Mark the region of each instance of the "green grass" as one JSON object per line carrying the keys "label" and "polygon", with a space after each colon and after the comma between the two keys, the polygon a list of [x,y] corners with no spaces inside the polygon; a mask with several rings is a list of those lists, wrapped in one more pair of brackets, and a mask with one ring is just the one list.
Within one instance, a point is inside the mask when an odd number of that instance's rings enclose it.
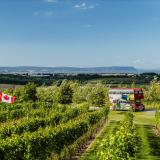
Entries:
{"label": "green grass", "polygon": [[159,160],[160,158],[160,138],[156,136],[155,131],[155,123],[156,125],[155,118],[155,112],[153,111],[146,111],[144,112],[135,112],[134,114],[135,116],[134,121],[136,125],[136,129],[138,134],[139,135],[141,140],[139,144],[139,152],[137,153],[138,159],[139,160]]}
{"label": "green grass", "polygon": [[160,141],[159,137],[156,136],[154,132],[153,127],[152,125],[138,125],[136,126],[137,132],[140,135],[141,141],[139,144],[139,152],[137,154],[138,160],[160,160]]}
{"label": "green grass", "polygon": [[148,141],[147,134],[146,130],[147,131],[148,131],[147,129],[147,125],[145,128],[144,125],[136,125],[137,134],[140,136],[141,140],[139,144],[139,152],[137,154],[137,159],[151,159],[150,153],[151,153],[150,145]]}
{"label": "green grass", "polygon": [[155,125],[155,112],[153,111],[145,111],[143,112],[134,112],[134,122],[137,124],[141,124],[146,125],[144,124],[149,125]]}
{"label": "green grass", "polygon": [[109,116],[109,120],[112,121],[120,121],[124,119],[124,114],[127,112],[125,111],[110,111]]}

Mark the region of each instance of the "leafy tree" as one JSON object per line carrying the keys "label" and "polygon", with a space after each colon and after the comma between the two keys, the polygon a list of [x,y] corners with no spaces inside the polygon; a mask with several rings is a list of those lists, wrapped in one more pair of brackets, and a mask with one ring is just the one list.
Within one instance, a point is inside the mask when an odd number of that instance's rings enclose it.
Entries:
{"label": "leafy tree", "polygon": [[13,93],[16,97],[16,102],[19,101],[17,102],[22,102],[23,100],[23,88],[17,87],[19,88],[15,88]]}
{"label": "leafy tree", "polygon": [[91,99],[92,106],[93,105],[100,107],[105,105],[105,95],[103,91],[97,91],[93,92]]}
{"label": "leafy tree", "polygon": [[25,85],[22,96],[23,97],[23,101],[36,101],[37,100],[36,91],[37,85],[35,83],[31,82],[29,82],[29,83]]}
{"label": "leafy tree", "polygon": [[69,81],[64,80],[66,81],[63,81],[60,87],[59,94],[59,98],[58,102],[62,104],[68,104],[72,103],[73,93],[73,91],[69,83],[67,82]]}
{"label": "leafy tree", "polygon": [[88,102],[90,98],[90,95],[94,86],[93,84],[89,83],[85,84],[87,85],[80,85],[75,89],[74,90],[73,97],[73,101],[76,103]]}
{"label": "leafy tree", "polygon": [[46,87],[42,86],[41,87],[37,87],[37,91],[36,95],[38,100],[44,102],[53,102],[55,106],[58,102],[59,100],[59,93],[60,87],[57,87],[55,84],[54,86],[50,86]]}
{"label": "leafy tree", "polygon": [[159,101],[160,99],[160,84],[155,80],[153,80],[149,86],[147,91],[145,93],[145,99],[149,101]]}
{"label": "leafy tree", "polygon": [[88,100],[92,105],[100,107],[105,106],[106,102],[107,100],[108,102],[108,91],[107,87],[99,83],[97,84],[93,87],[91,92],[89,96],[88,95]]}

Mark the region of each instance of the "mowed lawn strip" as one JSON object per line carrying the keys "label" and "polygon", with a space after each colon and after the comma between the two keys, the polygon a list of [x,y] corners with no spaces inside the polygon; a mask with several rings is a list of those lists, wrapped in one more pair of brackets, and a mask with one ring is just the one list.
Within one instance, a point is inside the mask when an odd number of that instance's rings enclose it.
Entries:
{"label": "mowed lawn strip", "polygon": [[150,146],[147,136],[148,136],[147,133],[147,125],[146,127],[143,125],[139,125],[141,124],[137,125],[136,126],[137,133],[140,137],[139,148],[139,150],[137,154],[137,159],[151,159],[152,157],[150,156],[151,152]]}
{"label": "mowed lawn strip", "polygon": [[157,136],[155,132],[155,111],[146,111],[144,112],[140,112],[134,113],[135,117],[134,119],[135,119],[137,134],[140,136],[141,140],[139,144],[139,152],[137,154],[137,159],[142,160],[160,160],[160,138],[158,137]]}

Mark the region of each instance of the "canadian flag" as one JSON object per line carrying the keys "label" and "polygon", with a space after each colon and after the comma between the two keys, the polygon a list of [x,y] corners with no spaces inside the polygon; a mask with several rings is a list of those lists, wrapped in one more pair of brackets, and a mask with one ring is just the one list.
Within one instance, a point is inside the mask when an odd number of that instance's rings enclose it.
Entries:
{"label": "canadian flag", "polygon": [[16,98],[15,96],[10,96],[1,92],[0,93],[0,101],[3,102],[9,103],[12,104],[15,102]]}

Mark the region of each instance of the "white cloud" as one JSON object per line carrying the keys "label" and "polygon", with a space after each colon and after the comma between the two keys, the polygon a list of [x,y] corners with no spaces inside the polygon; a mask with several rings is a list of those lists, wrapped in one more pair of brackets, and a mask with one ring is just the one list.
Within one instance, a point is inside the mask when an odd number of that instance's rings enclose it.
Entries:
{"label": "white cloud", "polygon": [[90,5],[89,7],[90,9],[94,9],[96,7],[94,5]]}
{"label": "white cloud", "polygon": [[34,12],[33,15],[35,16],[39,16],[41,14],[38,12]]}
{"label": "white cloud", "polygon": [[44,12],[44,15],[48,17],[53,16],[53,12],[51,11],[46,11],[48,12]]}
{"label": "white cloud", "polygon": [[81,27],[86,28],[90,28],[94,26],[90,24],[86,24]]}
{"label": "white cloud", "polygon": [[44,2],[51,3],[55,3],[59,1],[57,0],[44,0]]}
{"label": "white cloud", "polygon": [[144,64],[144,60],[142,59],[137,59],[132,62],[137,65],[142,64]]}
{"label": "white cloud", "polygon": [[84,2],[80,4],[77,4],[73,7],[75,8],[83,10],[94,9],[95,7],[95,5],[88,5]]}

